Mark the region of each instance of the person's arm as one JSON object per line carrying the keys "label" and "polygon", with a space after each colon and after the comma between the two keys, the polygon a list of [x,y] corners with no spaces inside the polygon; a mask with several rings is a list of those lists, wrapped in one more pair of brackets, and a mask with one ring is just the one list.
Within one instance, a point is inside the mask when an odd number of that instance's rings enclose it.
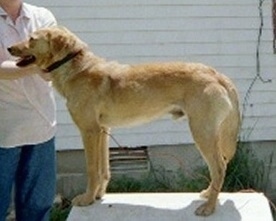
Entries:
{"label": "person's arm", "polygon": [[15,61],[5,61],[0,64],[0,79],[11,80],[17,79],[22,77],[31,75],[36,74],[43,74],[43,71],[38,68],[38,67],[34,65],[30,65],[25,67],[17,67]]}

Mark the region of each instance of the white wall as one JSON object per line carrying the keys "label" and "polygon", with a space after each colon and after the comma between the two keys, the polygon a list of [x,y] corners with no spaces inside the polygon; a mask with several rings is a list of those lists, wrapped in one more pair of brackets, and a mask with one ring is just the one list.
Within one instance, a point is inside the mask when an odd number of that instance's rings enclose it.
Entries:
{"label": "white wall", "polygon": [[[151,61],[164,61],[177,60],[203,62],[212,66],[224,73],[234,80],[239,90],[242,104],[246,93],[256,73],[256,52],[257,40],[260,22],[258,8],[259,0],[158,0],[103,0],[99,1],[87,0],[72,1],[62,0],[57,1],[43,0],[38,2],[34,0],[29,0],[25,2],[37,4],[48,7],[55,15],[60,25],[65,25],[91,46],[91,48],[95,54],[124,63],[133,63]],[[271,0],[265,0],[263,6],[264,23],[260,54],[261,68],[261,73],[264,79],[272,79],[271,83],[256,82],[250,94],[242,135],[245,140],[276,140],[276,79],[275,75],[276,65],[276,57],[273,53],[272,44],[272,33]],[[129,146],[188,143],[193,142],[186,122],[172,122],[167,117],[156,122],[132,129],[113,130],[113,134],[121,146]],[[58,109],[58,126],[57,143],[58,149],[74,149],[82,147],[79,134],[72,122],[64,104],[64,100],[57,95]],[[117,146],[113,141],[110,146]]]}

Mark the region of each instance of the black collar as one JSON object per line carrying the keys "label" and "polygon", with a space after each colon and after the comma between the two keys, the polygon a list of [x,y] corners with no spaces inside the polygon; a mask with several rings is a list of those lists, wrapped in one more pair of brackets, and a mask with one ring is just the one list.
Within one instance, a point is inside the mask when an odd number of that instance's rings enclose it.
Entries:
{"label": "black collar", "polygon": [[50,72],[58,68],[62,65],[69,61],[75,57],[81,52],[79,51],[75,52],[70,53],[62,59],[55,62],[49,66],[45,69],[43,70],[46,72]]}

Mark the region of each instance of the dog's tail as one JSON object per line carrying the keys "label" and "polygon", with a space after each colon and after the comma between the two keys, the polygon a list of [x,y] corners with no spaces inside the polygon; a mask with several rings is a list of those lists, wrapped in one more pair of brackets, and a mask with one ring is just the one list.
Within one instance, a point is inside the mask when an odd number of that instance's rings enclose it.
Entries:
{"label": "dog's tail", "polygon": [[225,118],[222,122],[220,126],[219,133],[219,141],[218,139],[220,149],[223,156],[227,163],[232,159],[236,151],[238,135],[240,127],[240,121],[239,100],[237,90],[233,84],[227,79],[222,79],[221,85],[227,90],[231,105],[231,107],[228,113]]}

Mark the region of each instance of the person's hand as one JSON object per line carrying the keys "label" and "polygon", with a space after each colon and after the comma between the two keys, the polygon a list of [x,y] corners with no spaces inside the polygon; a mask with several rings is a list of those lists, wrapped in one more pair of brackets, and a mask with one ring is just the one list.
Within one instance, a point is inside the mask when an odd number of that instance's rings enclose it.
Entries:
{"label": "person's hand", "polygon": [[47,81],[51,81],[51,74],[50,72],[46,72],[35,65],[29,65],[25,67],[19,67],[16,65],[16,61],[15,61],[7,60],[9,61],[5,61],[0,64],[0,79],[12,80],[20,78],[27,76],[36,74],[40,75],[40,77]]}

